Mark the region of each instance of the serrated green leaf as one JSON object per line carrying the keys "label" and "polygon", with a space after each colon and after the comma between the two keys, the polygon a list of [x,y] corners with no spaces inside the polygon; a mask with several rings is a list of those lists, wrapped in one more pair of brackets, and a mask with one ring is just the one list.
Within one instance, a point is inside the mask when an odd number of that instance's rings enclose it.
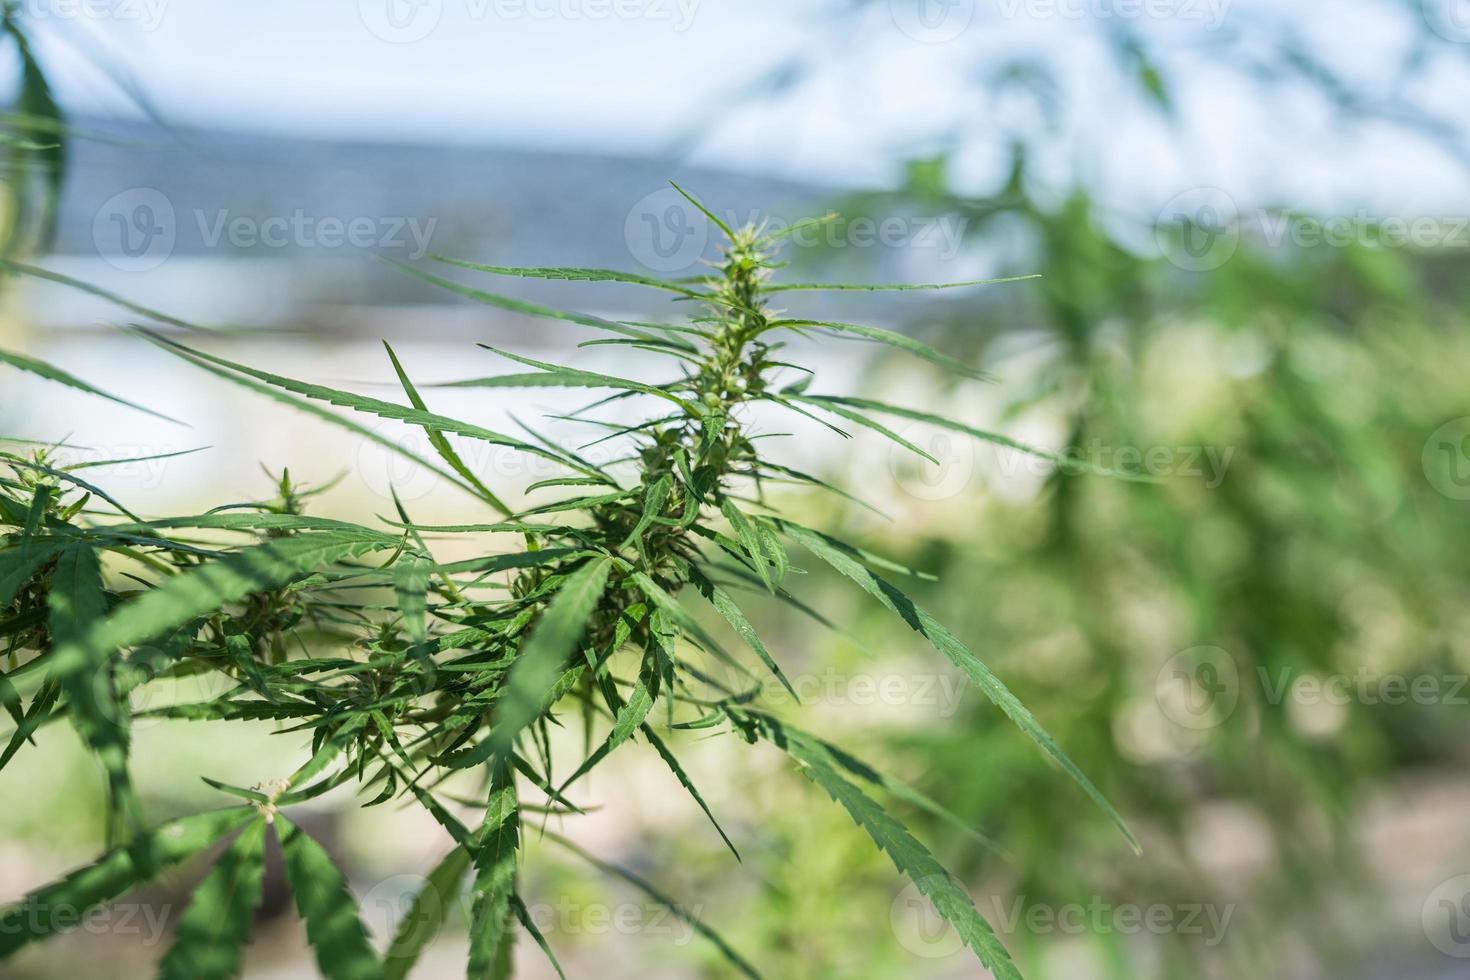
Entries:
{"label": "serrated green leaf", "polygon": [[603,860],[566,838],[548,830],[543,830],[541,835],[558,844],[605,873],[622,879],[641,891],[655,902],[668,908],[675,918],[687,925],[712,944],[729,963],[743,975],[753,980],[762,980],[761,974],[747,961],[714,929],[645,879],[626,868]]}
{"label": "serrated green leaf", "polygon": [[478,491],[423,456],[348,417],[328,410],[306,399],[224,368],[179,349],[166,348],[187,363],[241,387],[341,428],[442,478],[449,484],[478,497]]}
{"label": "serrated green leaf", "polygon": [[399,611],[407,634],[414,643],[423,643],[427,637],[426,622],[426,594],[433,563],[423,558],[412,556],[402,560],[394,566],[394,585]]}
{"label": "serrated green leaf", "polygon": [[603,593],[612,566],[609,558],[602,557],[589,561],[570,575],[550,602],[519,653],[506,683],[506,690],[488,741],[491,755],[506,758],[521,730],[541,714],[550,690],[562,673],[566,662],[587,627],[587,621]]}
{"label": "serrated green leaf", "polygon": [[[442,432],[426,428],[426,433],[431,445],[445,462],[461,477],[478,491],[484,499],[503,514],[508,516],[512,511],[483,483],[465,463]],[[421,411],[427,411],[427,406],[405,371],[394,350],[385,339],[383,343],[399,381],[414,408]]]}
{"label": "serrated green leaf", "polygon": [[1000,434],[981,429],[935,414],[891,405],[865,398],[825,395],[805,396],[806,401],[859,408],[922,422],[961,433],[1055,463],[1061,470],[1069,472],[1084,472],[1142,482],[1157,482],[1155,478],[1145,474],[1130,473],[1097,465],[1029,445]]}
{"label": "serrated green leaf", "polygon": [[790,328],[827,330],[850,335],[889,346],[909,353],[961,375],[980,380],[988,378],[986,374],[949,355],[943,353],[907,335],[882,328],[842,322],[799,319],[777,319],[770,322],[766,329]]}
{"label": "serrated green leaf", "polygon": [[513,312],[539,317],[561,320],[602,329],[626,336],[642,337],[642,332],[613,321],[587,314],[558,310],[538,304],[476,289],[432,274],[412,266],[379,256],[379,261],[387,263],[410,275],[470,299]]}
{"label": "serrated green leaf", "polygon": [[769,591],[774,591],[774,584],[771,579],[766,555],[760,538],[751,522],[732,500],[727,498],[721,504],[720,510],[730,524],[751,562],[758,576]]}
{"label": "serrated green leaf", "polygon": [[319,970],[327,980],[381,980],[384,970],[371,948],[354,899],[348,890],[346,879],[323,848],[298,827],[278,815],[275,819],[276,830],[281,844],[285,869],[299,913],[306,924],[308,940],[314,949]]}
{"label": "serrated green leaf", "polygon": [[347,558],[397,546],[397,538],[364,530],[356,532],[312,532],[266,542],[194,567],[166,581],[120,607],[109,616],[89,623],[76,638],[57,646],[51,667],[62,676],[84,668],[111,651],[147,641],[252,593],[279,588],[300,577]]}
{"label": "serrated green leaf", "polygon": [[163,349],[197,360],[204,361],[295,394],[359,412],[420,427],[428,431],[455,434],[510,448],[566,464],[563,458],[542,448],[491,430],[434,413],[328,387],[296,380],[256,369],[190,348],[178,342],[146,330],[139,330],[140,334]]}
{"label": "serrated green leaf", "polygon": [[998,980],[1023,980],[1008,953],[977,909],[963,885],[900,823],[861,790],[840,775],[837,763],[821,744],[788,735],[778,721],[761,716],[755,730],[801,763],[802,772],[848,812],[854,821],[933,904],[936,911],[952,926]]}
{"label": "serrated green leaf", "polygon": [[792,395],[787,397],[790,402],[800,402],[813,405],[874,431],[882,435],[938,466],[939,462],[934,456],[902,436],[878,422],[841,404],[812,398],[804,395]]}
{"label": "serrated green leaf", "polygon": [[529,911],[520,897],[512,894],[512,908],[518,920],[544,953],[560,980],[567,980],[566,976],[545,937],[536,925]]}
{"label": "serrated green leaf", "polygon": [[420,956],[442,929],[445,919],[458,900],[460,883],[471,865],[471,855],[464,846],[456,846],[439,863],[427,877],[401,922],[386,953],[383,974],[384,980],[405,980]]}
{"label": "serrated green leaf", "polygon": [[693,565],[687,565],[691,582],[751,648],[783,686],[799,702],[799,698],[791,684],[760,639],[753,626],[729,594],[716,585]]}
{"label": "serrated green leaf", "polygon": [[0,609],[7,607],[12,603],[19,592],[42,567],[62,550],[65,545],[55,542],[33,542],[25,546],[0,551]]}
{"label": "serrated green leaf", "polygon": [[481,343],[481,347],[508,359],[543,370],[548,376],[561,379],[564,384],[595,388],[602,387],[626,390],[650,395],[670,401],[692,416],[703,416],[704,408],[657,386],[609,375],[566,367],[521,356]]}
{"label": "serrated green leaf", "polygon": [[71,873],[56,882],[30,892],[24,899],[0,912],[0,959],[6,958],[29,943],[75,925],[72,916],[113,899],[147,881],[165,869],[199,853],[221,837],[242,826],[256,814],[251,807],[234,807],[184,817],[161,825],[139,836],[127,845],[113,849],[95,863]]}
{"label": "serrated green leaf", "polygon": [[89,628],[104,620],[107,606],[98,556],[92,548],[78,543],[63,550],[57,560],[48,597],[50,634],[58,652],[51,660],[51,671],[66,696],[69,716],[82,741],[96,754],[108,778],[109,829],[114,835],[123,829],[125,821],[136,821],[141,815],[128,772],[128,711],[116,688],[107,660],[110,651],[104,647],[87,646],[85,659],[73,660],[60,656],[59,651],[80,645]]}
{"label": "serrated green leaf", "polygon": [[468,980],[486,980],[493,977],[496,964],[508,940],[507,931],[510,903],[514,888],[519,840],[519,811],[513,779],[508,764],[497,761],[494,765],[490,794],[484,821],[480,830],[475,858],[475,877],[470,942]]}
{"label": "serrated green leaf", "polygon": [[160,963],[159,980],[227,980],[240,974],[243,949],[250,936],[255,908],[262,895],[264,820],[257,820],[245,829],[196,889],[178,924],[175,941]]}
{"label": "serrated green leaf", "polygon": [[677,284],[656,279],[638,274],[605,269],[564,267],[540,268],[508,267],[475,263],[437,255],[430,255],[435,260],[466,269],[513,277],[552,280],[601,282],[614,282],[647,286],[676,293],[693,298],[701,298],[704,294],[699,291]]}
{"label": "serrated green leaf", "polygon": [[666,474],[645,489],[643,509],[638,522],[619,546],[620,550],[630,543],[641,542],[642,535],[661,515],[672,487],[672,478]]}
{"label": "serrated green leaf", "polygon": [[177,419],[102,390],[63,370],[38,359],[0,348],[0,364],[8,364],[18,369],[66,386],[180,425],[188,425]]}
{"label": "serrated green leaf", "polygon": [[947,283],[917,284],[850,284],[828,283],[775,283],[766,287],[768,292],[794,291],[863,291],[867,292],[890,291],[938,290],[1011,283],[1042,278],[1040,274],[1023,275],[982,280],[963,281]]}
{"label": "serrated green leaf", "polygon": [[645,736],[677,779],[698,805],[737,861],[742,861],[741,856],[733,843],[718,822],[707,804],[673,753],[651,728],[646,724],[641,727]]}
{"label": "serrated green leaf", "polygon": [[1067,772],[1112,821],[1137,853],[1140,849],[1136,839],[1119,814],[1092,783],[1060,748],[1030,712],[993,672],[941,624],[894,586],[872,572],[820,533],[779,519],[777,523],[783,532],[860,586],[924,637],[938,650],[964,671],[977,686],[1029,737],[1052,759]]}

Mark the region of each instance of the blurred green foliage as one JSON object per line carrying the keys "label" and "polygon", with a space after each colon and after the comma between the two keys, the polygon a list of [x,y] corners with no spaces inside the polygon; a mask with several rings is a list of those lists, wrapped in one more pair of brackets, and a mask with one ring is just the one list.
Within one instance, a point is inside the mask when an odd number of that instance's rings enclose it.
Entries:
{"label": "blurred green foliage", "polygon": [[[1338,977],[1369,950],[1404,942],[1383,919],[1361,820],[1369,801],[1419,772],[1444,775],[1465,761],[1470,643],[1465,637],[1470,540],[1461,498],[1470,459],[1454,422],[1470,411],[1463,383],[1470,356],[1458,255],[1371,246],[1272,247],[1245,237],[1218,267],[1191,273],[1140,247],[1082,190],[1046,201],[1030,187],[1022,149],[1000,191],[981,200],[950,192],[944,159],[914,162],[902,189],[846,199],[844,212],[963,215],[971,239],[1017,245],[1005,273],[1044,270],[1041,281],[1007,288],[1016,302],[956,304],[932,341],[1001,373],[1020,372],[1001,417],[1060,423],[1063,444],[1104,465],[1127,459],[1158,477],[1152,485],[1052,472],[1033,495],[1006,489],[1017,473],[990,445],[971,449],[904,430],[937,455],[956,454],[974,475],[952,490],[908,500],[887,550],[939,578],[916,594],[970,640],[1141,832],[1144,859],[1120,853],[1107,826],[1031,758],[997,711],[972,699],[944,723],[886,726],[887,764],[908,775],[928,771],[920,787],[1004,846],[1008,858],[970,844],[957,858],[983,909],[1202,905],[1232,915],[1221,939],[1204,930],[1090,930],[1083,938],[1049,926],[1002,928],[1030,977],[1298,976],[1304,962]],[[854,944],[846,977],[958,976],[942,930],[915,942],[895,905],[893,931],[871,927],[900,887],[871,862],[833,868],[835,823],[804,813],[777,832],[784,870],[754,946],[805,949],[822,921]],[[852,629],[870,651],[907,651],[908,639],[878,618],[860,614]],[[830,904],[802,912],[795,895],[845,889],[870,916],[855,926]],[[947,396],[951,414],[981,424],[979,386],[958,383]],[[878,361],[866,387],[879,397],[913,377],[893,360]],[[1177,228],[1158,227],[1144,236],[1172,255]],[[1091,972],[1079,975],[1069,953],[1080,937]],[[847,647],[850,662],[884,667]]]}

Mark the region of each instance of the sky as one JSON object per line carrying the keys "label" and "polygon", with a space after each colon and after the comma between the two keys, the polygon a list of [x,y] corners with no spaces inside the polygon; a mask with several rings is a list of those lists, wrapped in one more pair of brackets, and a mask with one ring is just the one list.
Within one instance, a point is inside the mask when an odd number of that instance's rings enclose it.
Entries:
{"label": "sky", "polygon": [[[976,83],[1002,59],[1023,54],[1056,66],[1065,89],[1066,119],[1044,165],[1061,185],[1077,174],[1112,187],[1112,199],[1146,208],[1175,193],[1212,184],[1260,202],[1330,210],[1366,206],[1393,213],[1466,213],[1470,208],[1463,166],[1383,125],[1344,129],[1307,93],[1285,88],[1264,97],[1234,72],[1219,70],[1189,53],[1194,44],[1273,21],[1305,37],[1332,65],[1388,86],[1388,67],[1418,29],[1431,24],[1448,68],[1431,76],[1414,98],[1452,113],[1470,55],[1470,0],[867,0],[413,0],[253,0],[22,0],[21,7],[67,106],[78,112],[137,112],[115,81],[127,77],[164,118],[181,123],[338,138],[502,143],[644,156],[683,146],[699,162],[848,186],[892,182],[898,161],[960,141],[956,159],[961,176],[981,189],[1001,172],[1005,134],[1037,128],[1032,109],[990,101]],[[1117,28],[1159,40],[1182,96],[1173,123],[1165,123],[1119,76],[1116,56],[1097,40]],[[774,100],[741,95],[753,80],[796,61],[811,69],[800,85]],[[835,20],[830,13],[852,6],[862,13]]]}

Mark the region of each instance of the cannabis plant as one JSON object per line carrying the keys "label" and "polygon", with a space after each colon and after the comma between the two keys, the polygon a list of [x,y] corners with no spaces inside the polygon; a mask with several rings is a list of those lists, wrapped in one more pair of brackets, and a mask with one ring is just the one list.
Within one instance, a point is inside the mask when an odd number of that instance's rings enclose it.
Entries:
{"label": "cannabis plant", "polygon": [[[596,389],[612,393],[572,413],[590,421],[601,406],[637,398],[656,408],[635,425],[608,424],[607,436],[627,443],[638,479],[629,481],[533,429],[511,436],[433,412],[390,347],[406,405],[292,379],[224,359],[142,326],[137,336],[194,366],[332,422],[430,468],[484,506],[483,523],[433,527],[415,522],[404,507],[372,528],[303,512],[313,492],[282,475],[275,499],[164,519],[144,519],[42,447],[0,452],[9,474],[0,479],[0,637],[6,646],[0,696],[17,726],[0,760],[7,764],[41,726],[66,719],[100,761],[106,780],[107,853],[0,914],[0,956],[55,932],[61,917],[109,900],[200,854],[218,856],[182,915],[160,976],[193,980],[236,975],[261,889],[264,840],[273,831],[322,974],[334,978],[405,977],[466,879],[472,881],[468,976],[507,977],[513,935],[519,928],[552,955],[520,897],[520,847],[526,814],[576,814],[568,789],[619,749],[645,742],[719,830],[675,748],[677,732],[723,733],[783,750],[908,876],[997,978],[1020,976],[962,885],[871,793],[937,811],[929,799],[761,707],[763,686],[790,683],[733,594],[752,587],[805,610],[788,588],[804,558],[824,563],[857,585],[959,668],[1129,835],[1118,816],[1022,705],[971,650],[886,578],[909,570],[777,513],[766,496],[774,482],[842,491],[767,457],[748,426],[751,405],[868,428],[926,456],[877,417],[914,419],[1007,441],[915,409],[811,390],[812,373],[783,359],[786,334],[848,335],[887,344],[975,377],[969,367],[906,336],[870,326],[786,317],[771,302],[793,290],[940,289],[771,282],[782,232],[729,227],[695,203],[728,239],[709,276],[671,282],[607,270],[456,265],[490,275],[625,283],[663,291],[695,313],[679,324],[626,322],[548,309],[407,267],[408,272],[489,305],[602,331],[593,344],[622,346],[677,366],[672,380],[655,384],[551,364],[489,347],[519,370],[455,382],[456,387]],[[385,951],[372,949],[341,870],[290,817],[296,807],[347,784],[370,806],[396,800],[425,808],[453,842]],[[151,826],[129,776],[129,723],[139,716],[273,723],[283,732],[310,735],[310,757],[278,782],[248,788],[210,781],[230,805]],[[450,437],[511,449],[555,463],[562,475],[526,488],[556,490],[554,501],[514,511],[465,462]],[[215,674],[229,690],[197,703],[135,710],[130,696],[150,683]],[[554,766],[550,728],[576,709],[596,736],[571,771]],[[424,429],[438,459],[427,459],[324,404]],[[481,818],[471,827],[451,813],[439,784],[464,770],[479,775]],[[0,352],[6,364],[103,397],[113,397],[62,370],[15,353]],[[444,534],[481,541],[478,558],[441,562],[426,542]],[[677,911],[744,976],[759,973],[706,923]],[[715,632],[721,618],[749,652],[740,656]],[[653,886],[565,842],[600,869]],[[484,547],[509,535],[519,544],[509,553]],[[81,283],[11,263],[10,271]]]}
{"label": "cannabis plant", "polygon": [[48,77],[33,52],[28,33],[20,18],[20,4],[7,0],[0,4],[0,50],[13,46],[19,76],[14,104],[0,114],[0,191],[7,209],[0,217],[0,253],[11,254],[33,238],[48,238],[54,230],[56,207],[66,170],[68,129],[65,118],[54,97]]}

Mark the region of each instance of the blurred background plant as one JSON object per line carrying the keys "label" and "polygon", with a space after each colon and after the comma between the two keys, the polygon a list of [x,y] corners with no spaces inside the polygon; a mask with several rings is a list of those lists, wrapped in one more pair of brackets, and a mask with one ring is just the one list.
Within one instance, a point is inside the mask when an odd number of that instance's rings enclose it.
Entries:
{"label": "blurred background plant", "polygon": [[[1465,597],[1470,337],[1465,328],[1465,134],[1454,81],[1463,81],[1470,22],[1456,2],[1088,4],[865,2],[739,14],[698,7],[682,36],[651,19],[621,24],[589,66],[663,111],[623,114],[620,101],[579,98],[628,127],[614,136],[574,108],[545,158],[429,156],[470,215],[460,228],[450,204],[364,194],[328,214],[442,217],[433,250],[497,259],[563,236],[573,213],[589,263],[693,272],[698,251],[658,248],[687,215],[643,204],[666,171],[710,173],[703,193],[732,211],[789,192],[776,215],[791,221],[834,208],[850,230],[797,258],[833,278],[1044,274],[1040,281],[927,304],[906,328],[1000,377],[999,385],[958,384],[893,359],[832,353],[880,398],[918,405],[945,400],[952,415],[1101,464],[1145,469],[1158,479],[1144,484],[1059,472],[918,423],[901,431],[943,462],[914,468],[861,436],[856,461],[795,459],[855,481],[892,522],[852,505],[841,519],[937,579],[917,595],[995,666],[1141,833],[1146,856],[1131,858],[989,707],[922,671],[907,636],[837,598],[820,608],[852,635],[834,644],[785,610],[762,611],[827,726],[855,725],[884,744],[872,761],[908,777],[998,844],[944,848],[1032,977],[1451,977],[1464,970],[1470,889],[1441,888],[1469,873]],[[604,827],[635,866],[740,910],[733,936],[772,976],[975,976],[973,967],[836,810],[804,807],[768,823],[796,783],[752,778],[748,797],[710,801],[744,816],[750,874],[732,875],[691,814],[649,803],[653,840],[624,825]],[[162,185],[179,212],[179,242],[155,277],[127,279],[134,292],[167,286],[155,305],[198,302],[206,279],[185,241],[189,208],[279,215],[314,198],[262,180],[256,198],[229,198],[192,175],[139,178],[114,152],[73,176],[48,264],[119,279],[92,226],[114,195]],[[347,305],[412,304],[419,329],[455,334],[466,322],[428,315],[424,296],[332,268],[342,287],[329,291],[319,248],[272,254],[316,284],[283,310],[261,308],[259,249],[228,257],[249,269],[242,308],[268,325],[312,327],[310,339],[262,333],[257,346],[315,345],[324,374],[364,370],[352,352],[390,328]],[[404,67],[391,53],[455,53],[452,4],[425,40],[367,49],[386,106],[419,93],[403,79],[444,75],[442,103],[474,106],[465,73],[484,72],[529,115],[565,110],[569,95],[530,90],[513,51],[497,70],[477,45],[525,43],[530,27],[499,22],[510,41],[462,31],[473,60]],[[104,359],[39,326],[94,315],[30,291],[10,321],[43,350]],[[653,961],[588,938],[565,940],[601,964],[724,976],[693,947]],[[702,70],[701,57],[780,22],[768,56],[739,79]],[[308,175],[333,167],[298,149],[204,143],[255,175],[269,158]],[[370,893],[400,865],[348,822],[344,835]],[[586,56],[595,42],[566,8],[537,26],[539,43]],[[167,10],[179,44],[242,27],[216,8],[208,16]],[[678,159],[566,162],[573,151],[643,152],[639,143],[677,147]],[[854,221],[899,218],[910,231],[877,248],[856,245]],[[356,172],[373,189],[405,171],[369,153]],[[255,70],[279,80],[331,74],[283,57]],[[362,25],[302,18],[301,36],[344,38]],[[12,845],[31,851],[44,823],[19,810]],[[179,95],[171,107],[165,79],[154,92],[164,117],[199,125]],[[917,247],[913,227],[956,231],[953,250]],[[166,493],[204,495],[204,473],[179,469]],[[289,16],[253,38],[291,46]],[[439,147],[452,141],[400,129],[382,135]],[[500,116],[483,136],[512,142],[516,128]],[[68,967],[36,959],[25,976],[55,976]],[[306,110],[277,124],[286,132],[311,124]],[[205,428],[229,432],[225,401]],[[693,78],[686,105],[664,91]],[[361,488],[353,502],[367,511],[382,498]]]}

